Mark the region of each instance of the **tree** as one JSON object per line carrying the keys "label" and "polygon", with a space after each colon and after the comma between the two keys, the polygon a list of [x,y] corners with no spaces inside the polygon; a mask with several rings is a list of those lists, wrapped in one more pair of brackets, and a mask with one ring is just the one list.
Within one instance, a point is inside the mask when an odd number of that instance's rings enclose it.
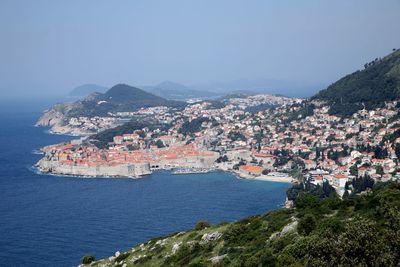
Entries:
{"label": "tree", "polygon": [[396,143],[395,148],[395,152],[396,156],[398,159],[399,161],[400,159],[400,143]]}
{"label": "tree", "polygon": [[247,140],[245,136],[240,132],[236,131],[232,131],[228,134],[228,138],[229,138],[233,141],[245,141]]}
{"label": "tree", "polygon": [[305,192],[301,192],[297,197],[296,202],[296,206],[299,208],[313,208],[319,205],[319,201],[318,197],[310,193]]}
{"label": "tree", "polygon": [[388,155],[387,149],[383,148],[382,147],[378,145],[379,146],[376,146],[374,150],[375,158],[379,159],[383,159],[387,157]]}
{"label": "tree", "polygon": [[368,175],[364,175],[363,177],[356,178],[352,180],[353,192],[351,193],[359,193],[364,191],[369,188],[372,189],[374,184],[374,180]]}
{"label": "tree", "polygon": [[90,255],[86,255],[82,258],[81,263],[84,264],[88,264],[92,263],[95,259],[94,256]]}
{"label": "tree", "polygon": [[268,169],[264,169],[262,172],[263,175],[268,175],[269,174],[269,170]]}
{"label": "tree", "polygon": [[196,227],[195,225],[195,230],[200,230],[210,227],[210,223],[208,221],[204,220],[197,222]]}
{"label": "tree", "polygon": [[161,148],[165,147],[165,146],[162,140],[160,139],[159,138],[156,142],[156,146],[159,148]]}
{"label": "tree", "polygon": [[334,194],[336,194],[336,190],[330,185],[328,181],[324,181],[322,187],[324,193],[323,198],[331,197]]}
{"label": "tree", "polygon": [[139,148],[139,146],[137,145],[136,145],[131,144],[127,145],[128,150],[131,151],[138,150]]}
{"label": "tree", "polygon": [[358,177],[358,169],[357,164],[355,164],[351,166],[349,170],[351,175],[356,176],[354,177]]}
{"label": "tree", "polygon": [[316,159],[317,161],[320,157],[321,153],[319,148],[317,146],[316,151]]}
{"label": "tree", "polygon": [[302,183],[298,183],[300,184],[296,184],[292,185],[292,187],[288,189],[286,193],[288,200],[290,200],[295,201],[300,193],[304,191],[304,184]]}
{"label": "tree", "polygon": [[144,138],[146,137],[146,133],[143,131],[141,131],[138,133],[139,137]]}
{"label": "tree", "polygon": [[305,266],[396,266],[398,262],[396,252],[388,245],[387,234],[384,236],[378,225],[371,221],[364,219],[348,220],[343,232],[339,233],[338,235],[334,235],[324,232],[320,235],[312,235],[310,238],[303,241],[301,248],[305,252],[302,257],[306,259]]}
{"label": "tree", "polygon": [[315,217],[311,214],[306,214],[304,217],[299,220],[298,227],[298,232],[304,235],[308,235],[315,229],[316,225],[316,221]]}
{"label": "tree", "polygon": [[375,168],[377,174],[382,176],[384,173],[383,167],[381,165],[377,165]]}
{"label": "tree", "polygon": [[219,156],[221,157],[217,158],[216,162],[218,163],[230,161],[229,160],[227,156],[228,155],[223,155],[225,156]]}
{"label": "tree", "polygon": [[331,142],[335,140],[336,140],[336,138],[334,134],[332,134],[328,136],[326,140],[329,142]]}
{"label": "tree", "polygon": [[203,122],[208,122],[211,120],[205,117],[200,117],[195,119],[194,119],[189,122],[190,121],[185,121],[182,125],[178,132],[183,134],[186,135],[187,135],[201,131]]}

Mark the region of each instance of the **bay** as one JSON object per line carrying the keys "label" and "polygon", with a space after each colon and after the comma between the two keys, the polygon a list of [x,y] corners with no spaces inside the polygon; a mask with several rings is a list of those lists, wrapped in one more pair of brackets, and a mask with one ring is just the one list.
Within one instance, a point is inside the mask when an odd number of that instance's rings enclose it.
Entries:
{"label": "bay", "polygon": [[280,207],[285,199],[285,192],[290,184],[270,182],[242,180],[229,173],[217,172],[202,174],[174,175],[168,172],[157,172],[142,179],[57,177],[38,173],[31,167],[42,157],[36,153],[40,147],[68,140],[73,137],[48,134],[45,129],[33,126],[42,111],[50,102],[34,103],[28,101],[2,104],[0,111],[0,240],[0,266],[77,266],[83,255],[90,254],[98,258],[109,256],[118,250],[124,251],[153,237],[193,228],[196,222],[204,219],[214,223],[238,220],[247,216],[266,212]]}

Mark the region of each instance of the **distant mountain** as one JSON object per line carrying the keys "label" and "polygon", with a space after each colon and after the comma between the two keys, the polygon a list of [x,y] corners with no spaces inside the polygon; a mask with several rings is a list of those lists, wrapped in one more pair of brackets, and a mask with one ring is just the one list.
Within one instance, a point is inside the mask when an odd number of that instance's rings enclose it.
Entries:
{"label": "distant mountain", "polygon": [[278,94],[285,95],[291,97],[311,97],[320,90],[326,87],[326,84],[300,81],[296,81],[272,79],[240,79],[235,81],[225,82],[213,82],[202,84],[197,85],[192,87],[194,89],[210,91],[224,95],[229,94],[236,92],[241,92],[256,94],[269,94],[274,95]]}
{"label": "distant mountain", "polygon": [[104,93],[108,88],[106,87],[94,84],[84,84],[73,89],[69,94],[71,96],[79,96],[77,97],[87,96],[95,92]]}
{"label": "distant mountain", "polygon": [[174,100],[184,100],[196,98],[200,98],[203,99],[213,97],[220,95],[216,93],[202,90],[198,90],[192,89],[184,85],[177,83],[169,81],[165,81],[155,86],[142,87],[149,92],[167,99]]}
{"label": "distant mountain", "polygon": [[371,109],[383,106],[385,101],[391,101],[400,99],[400,50],[396,50],[384,58],[377,58],[370,62],[365,64],[363,70],[359,70],[342,78],[314,96],[311,100],[319,100],[326,101],[330,106],[330,114],[342,116],[348,116],[363,108],[367,109]]}
{"label": "distant mountain", "polygon": [[185,102],[174,101],[163,98],[147,92],[141,89],[124,84],[118,84],[111,88],[103,94],[96,93],[88,97],[81,101],[75,102],[76,107],[69,112],[69,115],[74,116],[102,116],[106,115],[110,112],[121,112],[134,111],[140,108],[147,107],[161,106],[174,107],[181,107],[185,105]]}

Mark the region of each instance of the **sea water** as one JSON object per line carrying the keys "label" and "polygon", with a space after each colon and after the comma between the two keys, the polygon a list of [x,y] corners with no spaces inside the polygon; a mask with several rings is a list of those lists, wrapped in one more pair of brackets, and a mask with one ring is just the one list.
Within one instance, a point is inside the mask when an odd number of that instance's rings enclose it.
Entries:
{"label": "sea water", "polygon": [[112,256],[117,250],[124,251],[153,237],[191,229],[200,220],[207,220],[212,223],[238,220],[247,216],[261,213],[278,208],[283,204],[288,184],[270,182],[242,180],[228,173],[218,172],[202,174],[174,175],[168,172],[157,172],[142,179],[94,178],[61,177],[37,173],[32,167],[42,156],[37,153],[40,147],[72,139],[72,137],[48,134],[45,129],[33,126],[44,106],[27,102],[4,105],[0,108],[0,266],[77,266],[83,255],[90,254],[98,258]]}

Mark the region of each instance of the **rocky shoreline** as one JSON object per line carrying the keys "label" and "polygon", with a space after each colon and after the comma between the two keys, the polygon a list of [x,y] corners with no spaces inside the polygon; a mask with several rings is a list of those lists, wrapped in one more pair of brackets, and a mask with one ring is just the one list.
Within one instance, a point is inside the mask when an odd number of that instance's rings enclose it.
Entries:
{"label": "rocky shoreline", "polygon": [[81,136],[86,136],[94,133],[92,132],[85,131],[78,127],[73,127],[68,124],[67,120],[64,115],[59,111],[53,108],[44,113],[42,117],[41,116],[34,126],[41,127],[49,127],[49,133],[54,134],[64,135]]}

